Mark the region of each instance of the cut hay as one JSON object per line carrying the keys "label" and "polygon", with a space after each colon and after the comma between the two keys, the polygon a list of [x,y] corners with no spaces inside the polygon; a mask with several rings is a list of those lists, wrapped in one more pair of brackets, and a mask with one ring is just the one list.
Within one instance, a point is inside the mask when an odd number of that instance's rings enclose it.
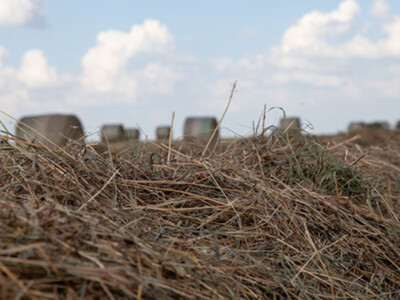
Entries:
{"label": "cut hay", "polygon": [[[77,152],[49,151],[34,147],[27,149],[21,146],[0,153],[0,299],[43,299],[394,299],[400,297],[400,183],[400,163],[397,150],[389,152],[374,148],[373,156],[365,155],[364,149],[350,141],[335,141],[327,146],[306,137],[293,144],[278,135],[262,142],[257,137],[232,142],[225,152],[208,157],[188,156],[162,146],[157,151],[133,151],[115,156],[89,155],[91,150]],[[168,165],[168,151],[172,154]]]}
{"label": "cut hay", "polygon": [[84,133],[82,124],[76,116],[72,115],[52,114],[45,115],[31,116],[23,117],[18,123],[16,129],[16,136],[21,139],[28,141],[34,141],[37,143],[43,144],[49,147],[58,146],[65,146],[70,139],[73,140],[83,142]]}

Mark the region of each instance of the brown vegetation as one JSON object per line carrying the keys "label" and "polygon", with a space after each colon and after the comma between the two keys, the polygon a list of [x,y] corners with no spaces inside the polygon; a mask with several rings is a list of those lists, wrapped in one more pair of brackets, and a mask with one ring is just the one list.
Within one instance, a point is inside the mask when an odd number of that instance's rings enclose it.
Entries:
{"label": "brown vegetation", "polygon": [[25,147],[23,141],[0,151],[0,298],[55,299],[246,299],[361,299],[393,299],[400,296],[400,224],[399,220],[400,174],[399,140],[392,139],[379,146],[357,145],[358,137],[345,136],[317,141],[309,137],[293,140],[277,135],[272,137],[256,137],[233,142],[222,152],[204,156],[179,153],[179,148],[141,145],[117,155],[98,154],[88,147],[67,147],[56,151],[37,146]]}

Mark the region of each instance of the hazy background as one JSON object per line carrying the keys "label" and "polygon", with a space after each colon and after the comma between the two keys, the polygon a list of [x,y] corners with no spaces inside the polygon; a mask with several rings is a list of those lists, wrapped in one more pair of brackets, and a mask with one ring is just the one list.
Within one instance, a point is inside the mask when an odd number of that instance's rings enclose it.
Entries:
{"label": "hazy background", "polygon": [[[171,113],[176,112],[174,137],[182,136],[184,117],[191,115],[220,117],[225,107],[233,82],[238,79],[238,88],[223,126],[239,134],[251,133],[252,120],[257,122],[266,104],[267,109],[277,106],[284,108],[289,116],[297,115],[314,126],[313,133],[333,133],[345,129],[350,121],[364,121],[387,120],[393,125],[400,117],[400,0],[296,1],[174,1],[34,0],[0,0],[0,110],[18,118],[24,115],[59,112],[76,114],[83,122],[86,132],[96,133],[103,123],[122,123],[127,127],[135,127],[138,123],[151,139],[156,126],[170,123]],[[276,124],[282,115],[278,109],[267,114],[267,125]],[[0,119],[13,129],[13,125],[7,117],[0,115]],[[223,136],[233,135],[229,130],[223,130]]]}

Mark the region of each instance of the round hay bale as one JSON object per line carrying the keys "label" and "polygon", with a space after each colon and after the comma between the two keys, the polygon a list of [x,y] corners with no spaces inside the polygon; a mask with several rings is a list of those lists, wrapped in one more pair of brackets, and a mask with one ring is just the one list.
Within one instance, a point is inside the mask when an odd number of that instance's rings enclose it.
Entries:
{"label": "round hay bale", "polygon": [[170,133],[171,131],[171,127],[169,126],[160,126],[156,128],[156,135],[157,141],[162,141],[169,140]]}
{"label": "round hay bale", "polygon": [[349,133],[354,132],[356,132],[362,130],[366,128],[366,124],[363,122],[351,122],[348,127],[348,131]]}
{"label": "round hay bale", "polygon": [[134,128],[130,128],[125,130],[125,139],[126,139],[130,141],[138,141],[140,136],[140,131],[138,129]]}
{"label": "round hay bale", "polygon": [[376,121],[378,122],[373,122],[366,124],[366,127],[370,129],[377,130],[389,130],[390,128],[390,124],[388,122],[384,121]]}
{"label": "round hay bale", "polygon": [[21,118],[16,129],[16,135],[18,138],[43,144],[49,147],[53,146],[52,142],[58,146],[65,146],[69,139],[79,141],[80,139],[83,143],[84,134],[83,127],[79,119],[74,115],[52,114],[46,114],[48,115],[30,116]]}
{"label": "round hay bale", "polygon": [[284,133],[289,133],[291,134],[296,133],[300,133],[301,129],[301,125],[300,120],[298,117],[291,117],[287,118],[282,118],[280,121],[280,123],[279,130]]}
{"label": "round hay bale", "polygon": [[125,132],[122,124],[112,124],[110,125],[103,125],[102,129],[101,130],[101,135],[102,143],[106,144],[108,143],[112,143],[124,140],[125,138]]}
{"label": "round hay bale", "polygon": [[[185,120],[184,129],[184,141],[201,142],[207,142],[211,137],[218,123],[216,118],[212,117],[190,117]],[[218,130],[211,143],[215,143],[218,139],[219,133]]]}

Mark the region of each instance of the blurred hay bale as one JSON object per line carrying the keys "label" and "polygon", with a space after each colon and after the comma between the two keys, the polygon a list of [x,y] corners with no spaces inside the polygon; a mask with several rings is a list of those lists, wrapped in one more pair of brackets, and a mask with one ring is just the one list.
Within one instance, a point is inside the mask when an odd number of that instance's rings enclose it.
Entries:
{"label": "blurred hay bale", "polygon": [[285,117],[287,118],[283,118],[280,120],[279,131],[282,133],[292,135],[300,134],[301,129],[301,125],[300,118],[296,117]]}
{"label": "blurred hay bale", "polygon": [[170,136],[171,128],[170,126],[160,126],[156,128],[156,137],[157,141],[164,141],[168,140]]}
{"label": "blurred hay bale", "polygon": [[[184,127],[184,140],[187,141],[197,142],[197,141],[201,142],[208,141],[211,137],[218,123],[216,118],[212,117],[189,117],[185,120]],[[215,143],[219,136],[219,133],[218,131],[214,137]]]}
{"label": "blurred hay bale", "polygon": [[136,143],[139,142],[140,133],[138,129],[132,128],[124,129],[122,125],[118,124],[113,125],[104,125],[102,129],[102,142],[95,147],[96,151],[102,153],[110,150],[113,153],[119,153],[127,150],[132,148],[132,143]]}
{"label": "blurred hay bale", "polygon": [[390,129],[390,125],[388,122],[384,121],[377,121],[375,122],[366,123],[364,122],[353,122],[349,124],[348,128],[348,132],[351,133],[357,132],[365,130],[388,130]]}
{"label": "blurred hay bale", "polygon": [[[189,117],[185,119],[184,128],[184,140],[194,142],[207,142],[211,137],[218,124],[216,117]],[[219,137],[219,130],[214,137],[213,142],[215,142]]]}
{"label": "blurred hay bale", "polygon": [[375,122],[367,123],[366,126],[368,129],[379,130],[389,130],[390,128],[390,124],[388,122],[384,121],[377,121]]}
{"label": "blurred hay bale", "polygon": [[111,124],[109,125],[103,125],[102,129],[101,130],[101,140],[103,144],[119,142],[124,140],[125,138],[125,132],[122,124]]}
{"label": "blurred hay bale", "polygon": [[21,139],[29,141],[34,141],[45,145],[49,147],[53,146],[52,142],[58,146],[65,146],[69,139],[79,141],[79,140],[83,141],[84,134],[83,127],[79,119],[75,115],[53,114],[46,114],[48,115],[28,116],[21,118],[16,127],[16,136]]}
{"label": "blurred hay bale", "polygon": [[138,129],[134,128],[128,128],[130,129],[125,129],[125,139],[129,141],[138,141],[140,137],[140,131]]}
{"label": "blurred hay bale", "polygon": [[[216,128],[218,123],[216,117],[189,117],[185,120],[184,127],[184,140],[185,144],[184,147],[184,151],[189,153],[194,151],[195,152],[202,151],[210,139],[213,133]],[[219,139],[219,129],[215,134],[209,145],[208,151],[211,152],[217,147]]]}
{"label": "blurred hay bale", "polygon": [[356,132],[362,130],[366,128],[366,124],[363,122],[351,122],[348,127],[348,132],[351,133]]}

